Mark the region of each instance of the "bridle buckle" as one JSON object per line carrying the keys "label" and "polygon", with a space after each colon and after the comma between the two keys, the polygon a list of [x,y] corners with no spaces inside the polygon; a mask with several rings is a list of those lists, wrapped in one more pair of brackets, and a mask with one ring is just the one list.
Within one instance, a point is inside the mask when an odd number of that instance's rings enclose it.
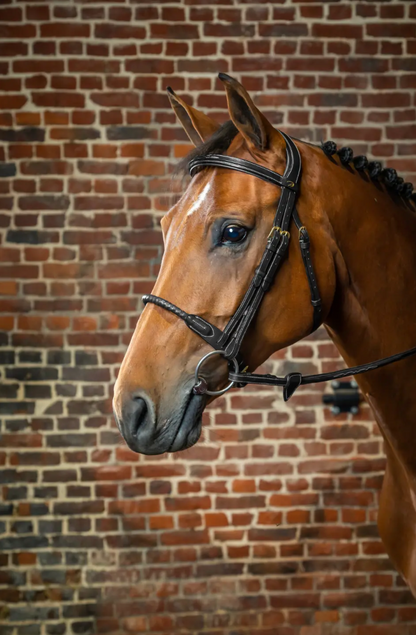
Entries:
{"label": "bridle buckle", "polygon": [[282,236],[287,236],[289,239],[290,237],[290,232],[286,230],[282,230],[282,228],[278,226],[273,226],[267,238],[268,240],[273,237],[274,233],[278,233]]}

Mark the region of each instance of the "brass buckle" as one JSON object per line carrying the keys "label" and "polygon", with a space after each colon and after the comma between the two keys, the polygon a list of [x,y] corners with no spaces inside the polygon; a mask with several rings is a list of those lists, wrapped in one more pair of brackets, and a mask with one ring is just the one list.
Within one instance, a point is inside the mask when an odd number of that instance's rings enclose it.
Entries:
{"label": "brass buckle", "polygon": [[281,227],[277,226],[273,226],[267,238],[268,240],[277,232],[282,236],[287,236],[289,239],[290,237],[290,232],[285,230],[282,230]]}

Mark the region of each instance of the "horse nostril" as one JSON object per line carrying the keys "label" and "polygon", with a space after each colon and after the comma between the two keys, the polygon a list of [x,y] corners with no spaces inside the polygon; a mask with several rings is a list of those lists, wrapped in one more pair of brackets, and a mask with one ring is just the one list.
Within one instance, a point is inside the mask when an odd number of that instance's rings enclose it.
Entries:
{"label": "horse nostril", "polygon": [[146,402],[143,398],[139,397],[133,397],[132,401],[130,431],[135,437],[139,430],[142,423],[145,421],[148,410]]}
{"label": "horse nostril", "polygon": [[141,390],[139,394],[129,392],[123,394],[121,391],[117,391],[114,400],[114,412],[119,429],[128,446],[134,451],[146,454],[151,452],[150,450],[154,444],[155,436],[157,436],[155,412],[153,403],[149,396]]}

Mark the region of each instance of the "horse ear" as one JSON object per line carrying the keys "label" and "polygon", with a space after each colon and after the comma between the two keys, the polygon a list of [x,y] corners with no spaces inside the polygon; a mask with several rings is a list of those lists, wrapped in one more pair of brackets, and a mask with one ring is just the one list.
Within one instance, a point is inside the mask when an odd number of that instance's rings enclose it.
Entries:
{"label": "horse ear", "polygon": [[188,136],[195,146],[199,145],[214,133],[221,125],[200,111],[190,106],[177,96],[169,86],[167,89],[169,99],[172,107],[176,115]]}
{"label": "horse ear", "polygon": [[257,148],[264,150],[268,147],[269,133],[272,126],[256,107],[244,87],[236,80],[228,75],[223,73],[219,73],[218,77],[224,84],[227,96],[228,107],[231,119],[244,138],[250,143],[254,143]]}

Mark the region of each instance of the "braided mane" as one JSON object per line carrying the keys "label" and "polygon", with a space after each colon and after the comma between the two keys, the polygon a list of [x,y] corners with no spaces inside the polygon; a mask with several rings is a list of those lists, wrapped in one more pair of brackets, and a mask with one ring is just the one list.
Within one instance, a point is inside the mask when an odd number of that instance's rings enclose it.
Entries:
{"label": "braided mane", "polygon": [[344,147],[337,149],[336,143],[332,141],[326,141],[321,144],[321,148],[326,155],[330,157],[336,154],[344,166],[352,163],[357,171],[367,171],[371,179],[381,181],[391,190],[395,192],[404,199],[416,201],[416,194],[413,193],[413,184],[409,182],[404,182],[404,179],[398,175],[395,169],[387,167],[385,169],[380,162],[376,161],[369,162],[366,156],[362,155],[354,157],[353,150],[349,147]]}

